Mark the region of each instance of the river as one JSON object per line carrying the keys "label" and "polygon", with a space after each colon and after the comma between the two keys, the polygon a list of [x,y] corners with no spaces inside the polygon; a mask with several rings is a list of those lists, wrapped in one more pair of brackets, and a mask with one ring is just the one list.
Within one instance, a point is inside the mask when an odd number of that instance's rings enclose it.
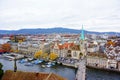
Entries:
{"label": "river", "polygon": [[[67,78],[69,80],[74,80],[75,78],[75,69],[73,68],[68,67],[60,65],[54,67],[48,68],[43,68],[39,65],[29,66],[24,66],[24,64],[21,64],[17,62],[17,69],[23,71],[27,71],[31,72],[29,71],[34,72],[52,72],[58,74],[63,77]],[[94,69],[87,69],[86,72],[87,72],[86,75],[87,75],[86,79],[89,80],[120,80],[120,74],[119,73],[103,71]],[[4,72],[6,70],[13,70],[14,66],[13,68],[14,62],[12,61],[7,60],[3,59],[0,59],[0,61],[3,65],[3,68]]]}

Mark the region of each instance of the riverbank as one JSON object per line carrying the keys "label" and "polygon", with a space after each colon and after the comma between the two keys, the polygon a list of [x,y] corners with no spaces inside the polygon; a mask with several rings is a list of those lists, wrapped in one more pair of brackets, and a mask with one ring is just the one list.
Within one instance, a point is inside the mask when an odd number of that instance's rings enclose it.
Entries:
{"label": "riverbank", "polygon": [[[33,72],[46,72],[50,73],[48,72],[54,72],[52,73],[58,74],[63,77],[67,78],[69,80],[75,80],[75,76],[77,71],[77,69],[69,67],[63,66],[64,65],[59,65],[49,68],[43,68],[39,65],[35,65],[30,67],[28,66],[24,66],[23,64],[19,64],[17,61],[17,69],[21,71],[23,71],[30,72],[28,71]],[[100,70],[87,68],[86,71],[86,77],[87,75],[86,79],[87,78],[86,80],[120,80],[120,75],[119,73],[115,73],[106,71],[102,70],[104,71]],[[9,70],[14,70],[14,66],[12,65],[14,65],[14,61],[10,61],[5,59],[0,59],[0,61],[3,65],[3,69],[4,71]]]}
{"label": "riverbank", "polygon": [[[74,80],[75,78],[75,69],[73,68],[67,67],[62,65],[58,65],[58,64],[52,67],[47,68],[49,67],[44,67],[44,68],[40,66],[43,64],[39,64],[31,66],[25,66],[25,63],[21,64],[20,65],[19,61],[17,61],[17,70],[19,71],[34,72],[44,72],[51,73],[51,72],[59,75],[68,79],[69,80]],[[13,61],[6,60],[8,59],[1,58],[0,61],[3,65],[3,69],[4,71],[9,70],[14,70],[14,61],[12,60]]]}

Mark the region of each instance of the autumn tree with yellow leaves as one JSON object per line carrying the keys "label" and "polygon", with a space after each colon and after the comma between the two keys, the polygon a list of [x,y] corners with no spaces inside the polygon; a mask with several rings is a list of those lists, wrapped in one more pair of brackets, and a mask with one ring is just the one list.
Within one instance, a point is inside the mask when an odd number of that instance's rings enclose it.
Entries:
{"label": "autumn tree with yellow leaves", "polygon": [[42,57],[43,52],[42,51],[41,49],[40,51],[39,51],[34,54],[34,58],[38,58]]}
{"label": "autumn tree with yellow leaves", "polygon": [[1,48],[6,52],[10,52],[11,48],[11,45],[9,43],[6,43],[2,44]]}
{"label": "autumn tree with yellow leaves", "polygon": [[111,40],[110,39],[107,43],[107,46],[112,46],[110,45],[114,46],[116,44]]}
{"label": "autumn tree with yellow leaves", "polygon": [[57,58],[59,56],[55,53],[50,53],[49,57],[51,61],[52,60],[53,60]]}

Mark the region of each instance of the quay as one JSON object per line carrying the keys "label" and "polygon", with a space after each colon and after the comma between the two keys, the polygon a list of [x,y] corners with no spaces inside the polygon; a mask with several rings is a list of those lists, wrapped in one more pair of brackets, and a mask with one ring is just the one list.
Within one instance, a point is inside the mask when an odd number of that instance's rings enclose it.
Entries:
{"label": "quay", "polygon": [[116,69],[104,68],[97,67],[93,66],[86,65],[87,68],[95,69],[100,70],[112,72],[115,72],[120,73],[120,70]]}
{"label": "quay", "polygon": [[7,59],[10,60],[14,60],[15,58],[18,59],[24,58],[24,55],[14,53],[6,54],[8,53],[2,55],[2,56]]}
{"label": "quay", "polygon": [[78,67],[76,64],[72,64],[62,63],[63,65],[75,68],[79,68]]}
{"label": "quay", "polygon": [[79,60],[76,59],[66,58],[61,57],[57,59],[57,63],[60,64],[71,67],[76,68],[78,68]]}

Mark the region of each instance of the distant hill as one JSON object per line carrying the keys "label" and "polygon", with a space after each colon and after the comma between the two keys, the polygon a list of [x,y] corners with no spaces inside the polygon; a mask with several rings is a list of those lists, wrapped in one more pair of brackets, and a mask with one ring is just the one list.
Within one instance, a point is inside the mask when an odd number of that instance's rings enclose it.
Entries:
{"label": "distant hill", "polygon": [[[44,29],[40,28],[34,29],[27,29],[13,30],[8,30],[10,31],[6,30],[0,30],[0,34],[44,34],[57,33],[79,33],[77,34],[81,33],[81,30],[72,29],[57,27],[59,28],[50,28]],[[85,33],[92,34],[106,34],[104,33],[109,34],[113,35],[116,34],[116,32],[100,32],[86,31],[85,29]],[[120,36],[120,31],[119,33],[117,32],[118,35]]]}

